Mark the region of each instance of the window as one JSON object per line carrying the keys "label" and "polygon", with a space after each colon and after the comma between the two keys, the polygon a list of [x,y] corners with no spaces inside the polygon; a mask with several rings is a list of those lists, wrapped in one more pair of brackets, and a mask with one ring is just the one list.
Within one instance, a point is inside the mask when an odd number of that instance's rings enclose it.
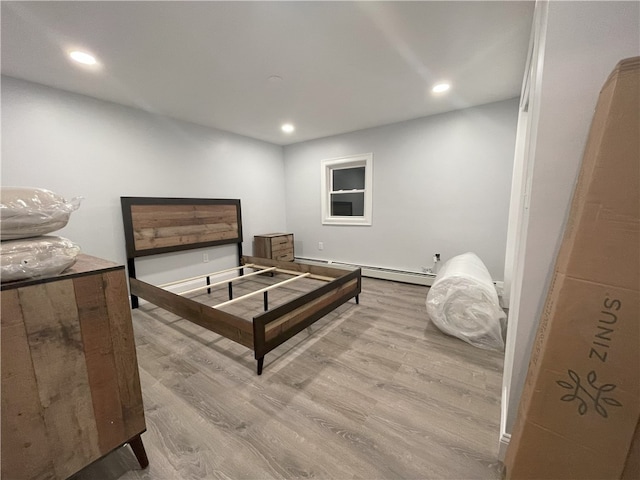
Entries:
{"label": "window", "polygon": [[323,160],[321,176],[322,186],[322,223],[338,225],[371,225],[372,217],[372,177],[373,155],[369,153],[333,159]]}

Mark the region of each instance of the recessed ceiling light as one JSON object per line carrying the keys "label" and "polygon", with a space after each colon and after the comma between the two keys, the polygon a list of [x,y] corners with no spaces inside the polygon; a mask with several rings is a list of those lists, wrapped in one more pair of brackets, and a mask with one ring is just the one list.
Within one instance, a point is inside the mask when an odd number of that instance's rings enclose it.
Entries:
{"label": "recessed ceiling light", "polygon": [[432,89],[432,92],[437,93],[441,93],[446,91],[450,89],[450,84],[446,83],[438,83],[440,84],[436,84]]}
{"label": "recessed ceiling light", "polygon": [[283,80],[281,76],[277,75],[272,75],[268,77],[268,81],[274,83],[278,83],[282,81]]}
{"label": "recessed ceiling light", "polygon": [[281,128],[283,132],[288,133],[292,133],[295,129],[295,127],[291,124],[283,124]]}
{"label": "recessed ceiling light", "polygon": [[98,63],[95,57],[85,52],[79,51],[73,51],[68,54],[73,60],[79,63],[86,65],[94,65]]}

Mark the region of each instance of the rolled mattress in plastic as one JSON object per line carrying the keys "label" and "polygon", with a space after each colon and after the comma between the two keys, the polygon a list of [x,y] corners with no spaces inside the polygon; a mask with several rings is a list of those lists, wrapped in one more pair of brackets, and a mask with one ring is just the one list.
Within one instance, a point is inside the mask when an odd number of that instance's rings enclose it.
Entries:
{"label": "rolled mattress in plastic", "polygon": [[500,306],[498,296],[491,277],[486,267],[479,257],[473,253],[467,253],[452,258],[442,267],[428,293],[426,301],[427,313],[434,324],[443,332],[461,339],[479,348],[504,350],[504,342],[502,332],[507,316]]}
{"label": "rolled mattress in plastic", "polygon": [[3,241],[0,245],[0,278],[2,282],[56,276],[74,264],[77,256],[80,252],[80,247],[66,238],[55,236],[43,236],[26,239]]}

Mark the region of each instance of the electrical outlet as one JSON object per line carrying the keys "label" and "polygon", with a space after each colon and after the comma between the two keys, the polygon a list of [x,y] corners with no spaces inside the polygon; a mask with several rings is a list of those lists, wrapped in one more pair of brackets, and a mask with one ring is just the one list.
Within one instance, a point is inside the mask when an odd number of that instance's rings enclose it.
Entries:
{"label": "electrical outlet", "polygon": [[204,263],[208,263],[209,262],[209,258],[208,253],[203,253],[203,261]]}
{"label": "electrical outlet", "polygon": [[318,250],[322,250],[324,249],[324,245],[323,242],[318,242]]}

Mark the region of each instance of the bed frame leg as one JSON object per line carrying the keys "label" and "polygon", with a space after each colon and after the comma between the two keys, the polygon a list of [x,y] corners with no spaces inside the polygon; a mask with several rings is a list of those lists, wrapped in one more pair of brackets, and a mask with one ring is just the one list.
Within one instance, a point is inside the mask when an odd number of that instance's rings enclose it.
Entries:
{"label": "bed frame leg", "polygon": [[137,435],[128,442],[132,450],[142,469],[148,468],[149,463],[148,458],[140,435]]}
{"label": "bed frame leg", "polygon": [[[135,263],[135,259],[133,258],[128,258],[127,261],[128,274],[130,278],[136,278]],[[136,310],[139,306],[139,302],[138,297],[132,294],[131,297],[131,308]]]}
{"label": "bed frame leg", "polygon": [[356,304],[359,305],[359,295],[356,295],[355,298]]}
{"label": "bed frame leg", "polygon": [[261,375],[262,373],[264,361],[264,357],[262,357],[257,359],[257,375]]}

